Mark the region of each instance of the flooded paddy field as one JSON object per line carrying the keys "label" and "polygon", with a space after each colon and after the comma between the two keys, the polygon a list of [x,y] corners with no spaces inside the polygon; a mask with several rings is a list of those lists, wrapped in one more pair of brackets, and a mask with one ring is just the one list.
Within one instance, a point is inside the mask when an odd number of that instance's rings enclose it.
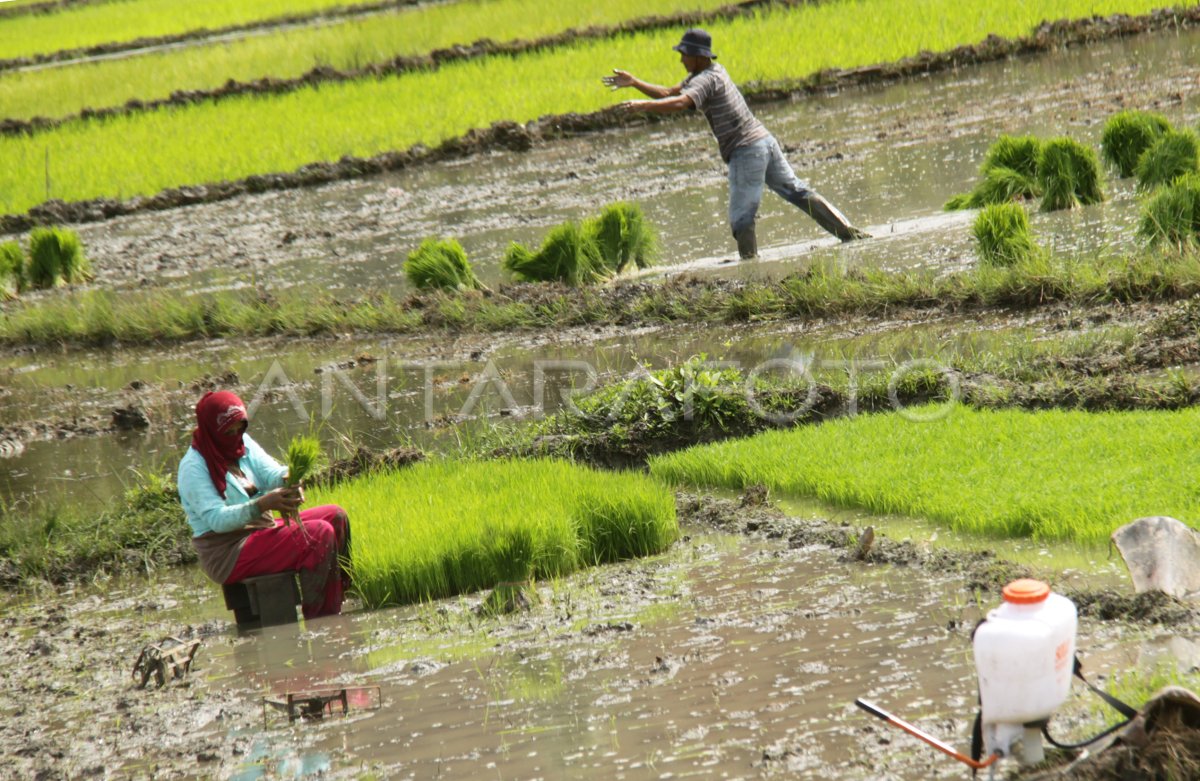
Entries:
{"label": "flooded paddy field", "polygon": [[[0,611],[0,652],[19,663],[0,666],[0,685],[14,709],[0,723],[0,778],[641,778],[962,779],[963,768],[853,707],[864,696],[958,746],[966,745],[976,697],[969,629],[998,599],[958,571],[857,561],[806,536],[730,534],[689,521],[683,540],[664,555],[537,584],[539,598],[528,612],[492,619],[475,614],[483,594],[411,607],[366,611],[238,636],[215,587],[194,568],[161,569],[149,580],[98,580],[60,590],[34,583]],[[1193,52],[1200,33],[1140,36],[829,96],[755,107],[805,178],[877,238],[837,247],[791,207],[766,195],[759,227],[762,261],[723,266],[734,250],[725,226],[724,172],[706,127],[697,120],[614,131],[306,190],[280,192],[79,226],[102,288],[123,291],[163,288],[183,294],[245,287],[404,292],[401,260],[426,235],[460,239],[489,285],[500,280],[498,260],[510,241],[536,243],[550,226],[620,198],[639,202],[663,238],[663,264],[650,275],[779,276],[813,262],[855,268],[959,270],[976,264],[967,215],[941,212],[945,200],[972,187],[983,151],[1000,133],[1069,134],[1095,147],[1103,120],[1121,108],[1154,108],[1182,127],[1197,120]],[[39,504],[102,507],[145,473],[171,473],[188,443],[195,400],[208,388],[230,388],[255,403],[253,435],[274,453],[297,431],[316,427],[323,441],[459,453],[564,407],[573,392],[702,354],[746,367],[800,356],[834,375],[854,360],[879,366],[1007,350],[1068,337],[1120,344],[1148,331],[1168,305],[1140,304],[959,315],[945,312],[819,322],[587,328],[560,332],[212,341],[155,348],[9,350],[0,356],[0,494],[9,508]],[[836,527],[871,525],[922,550],[995,551],[1069,588],[1128,592],[1124,575],[1107,552],[964,538],[911,519],[879,518],[793,501],[786,514]],[[1104,676],[1169,662],[1197,670],[1196,620],[1163,627],[1131,616],[1111,622],[1085,616],[1078,636],[1090,674]],[[1139,208],[1131,182],[1112,180],[1107,203],[1073,212],[1033,216],[1034,231],[1057,254],[1086,256],[1131,254]],[[379,709],[354,708],[348,718],[291,724],[263,707],[263,696],[342,686],[380,688]],[[139,649],[170,634],[203,640],[195,668],[183,682],[139,691],[128,676]],[[1082,736],[1101,726],[1093,708],[1076,693],[1060,717],[1063,730]],[[1186,357],[1153,370],[1195,374],[1196,363]]]}
{"label": "flooded paddy field", "polygon": [[[664,271],[712,268],[735,254],[726,226],[724,170],[706,126],[698,118],[561,140],[526,152],[491,153],[361,180],[120,218],[78,229],[96,265],[99,285],[125,288],[162,286],[193,291],[259,285],[271,288],[296,285],[338,290],[403,289],[402,260],[427,235],[459,238],[486,283],[499,281],[499,259],[511,241],[536,244],[553,224],[590,215],[597,205],[622,198],[638,202],[661,234]],[[967,215],[940,212],[949,197],[971,188],[985,149],[1001,134],[1069,135],[1096,146],[1104,119],[1124,107],[1160,110],[1179,126],[1192,125],[1198,113],[1188,55],[1200,32],[1144,35],[939,74],[890,86],[850,89],[839,94],[755,107],[784,146],[801,176],[879,240],[838,248],[809,220],[771,194],[765,195],[759,221],[759,240],[765,262],[716,268],[721,274],[782,273],[802,262],[826,260],[851,266],[954,269],[975,263]],[[1139,213],[1130,181],[1112,180],[1107,203],[1076,212],[1034,216],[1033,228],[1044,243],[1064,253],[1127,252],[1136,247],[1132,232]]]}
{"label": "flooded paddy field", "polygon": [[[966,770],[915,740],[870,718],[853,706],[855,697],[868,698],[954,744],[965,745],[974,708],[975,686],[969,651],[970,629],[995,598],[973,595],[960,577],[909,567],[853,562],[822,545],[764,540],[692,526],[684,540],[660,557],[597,569],[538,586],[539,599],[528,612],[491,619],[474,614],[481,595],[411,607],[361,612],[238,636],[228,622],[216,587],[176,571],[154,581],[115,581],[76,590],[57,608],[34,596],[10,606],[0,620],[0,645],[9,659],[21,659],[22,674],[7,666],[0,681],[20,716],[0,722],[4,735],[1,777],[392,778],[778,778],[901,779],[962,778]],[[1171,627],[1083,620],[1079,646],[1094,676],[1196,654]],[[190,676],[160,688],[136,689],[128,677],[140,647],[170,634],[203,640]],[[262,705],[263,696],[344,687],[379,687],[380,708],[371,692],[354,701],[349,717],[293,723]],[[1076,694],[1060,718],[1060,730],[1079,734],[1099,728],[1088,702]],[[1092,585],[1110,581],[1102,563]]]}

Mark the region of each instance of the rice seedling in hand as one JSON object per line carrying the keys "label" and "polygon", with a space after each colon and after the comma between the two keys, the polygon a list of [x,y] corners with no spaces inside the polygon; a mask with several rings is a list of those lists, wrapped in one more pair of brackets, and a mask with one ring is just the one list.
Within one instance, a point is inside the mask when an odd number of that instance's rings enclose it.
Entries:
{"label": "rice seedling in hand", "polygon": [[15,241],[0,243],[0,297],[9,298],[16,298],[22,287],[24,257],[20,244]]}
{"label": "rice seedling in hand", "polygon": [[1102,175],[1097,156],[1093,150],[1068,137],[1060,137],[1044,143],[1038,161],[1038,174],[1043,192],[1042,211],[1052,211],[1070,209],[1103,201]]}
{"label": "rice seedling in hand", "polygon": [[296,435],[290,442],[286,451],[285,464],[288,470],[287,479],[288,485],[297,486],[314,473],[321,456],[321,448],[319,440],[315,437],[308,435]]}
{"label": "rice seedling in hand", "polygon": [[83,253],[82,246],[76,233],[68,229],[51,227],[47,228],[35,228],[30,234],[30,247],[29,260],[26,270],[26,279],[33,288],[44,288],[69,283],[73,284],[90,280],[92,276],[90,263]]}
{"label": "rice seedling in hand", "polygon": [[1004,203],[987,206],[978,214],[974,222],[973,231],[978,244],[980,258],[983,262],[998,266],[1012,266],[1032,256],[1036,250],[1025,208],[1018,203]]}
{"label": "rice seedling in hand", "polygon": [[1136,171],[1138,182],[1138,189],[1145,192],[1171,183],[1180,176],[1200,171],[1200,139],[1193,130],[1168,131],[1151,144],[1138,160]]}
{"label": "rice seedling in hand", "polygon": [[538,252],[534,254],[520,244],[511,245],[502,263],[502,267],[517,281],[533,282],[560,281],[575,286],[593,284],[606,278],[611,273],[594,238],[587,234],[576,222],[568,222],[560,225],[550,231]]}
{"label": "rice seedling in hand", "polygon": [[481,290],[486,289],[476,275],[461,245],[455,240],[426,238],[419,247],[408,255],[403,267],[408,281],[419,290],[441,289],[446,290]]}
{"label": "rice seedling in hand", "polygon": [[1135,175],[1140,156],[1162,136],[1172,129],[1169,120],[1157,113],[1132,110],[1126,110],[1113,115],[1106,123],[1102,135],[1101,148],[1103,158],[1118,171],[1121,177],[1129,177]]}
{"label": "rice seedling in hand", "polygon": [[1200,239],[1200,174],[1193,173],[1176,179],[1173,183],[1156,191],[1144,205],[1138,233],[1153,246],[1165,243],[1178,247],[1194,247]]}
{"label": "rice seedling in hand", "polygon": [[632,263],[639,269],[651,266],[657,258],[658,248],[657,236],[638,205],[626,202],[616,202],[606,206],[598,216],[585,223],[585,232],[590,234],[600,250],[601,257],[612,274],[620,273]]}

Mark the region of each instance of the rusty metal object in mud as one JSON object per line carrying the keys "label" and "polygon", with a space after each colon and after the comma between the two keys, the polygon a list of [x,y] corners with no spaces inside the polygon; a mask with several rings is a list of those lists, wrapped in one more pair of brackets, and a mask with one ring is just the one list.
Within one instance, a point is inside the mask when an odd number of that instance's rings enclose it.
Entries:
{"label": "rusty metal object in mud", "polygon": [[138,688],[144,688],[153,674],[157,687],[161,688],[169,677],[181,679],[188,673],[195,654],[201,644],[202,640],[186,641],[174,636],[170,636],[155,644],[148,645],[143,648],[134,665],[132,673],[133,679],[138,682]]}
{"label": "rusty metal object in mud", "polygon": [[352,707],[357,710],[378,710],[382,705],[381,690],[377,685],[366,687],[348,687],[337,689],[296,692],[290,692],[274,697],[264,697],[262,701],[264,725],[266,725],[269,708],[286,714],[290,723],[300,719],[307,721],[320,721],[326,717],[335,715],[335,707],[341,708],[337,715],[346,716]]}

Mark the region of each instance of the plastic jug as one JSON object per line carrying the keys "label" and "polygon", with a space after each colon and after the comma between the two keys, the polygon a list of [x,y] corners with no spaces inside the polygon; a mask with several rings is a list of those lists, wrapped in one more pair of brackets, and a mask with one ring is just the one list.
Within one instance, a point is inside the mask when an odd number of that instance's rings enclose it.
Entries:
{"label": "plastic jug", "polygon": [[1036,729],[1027,734],[1023,725],[1048,719],[1067,697],[1072,677],[1076,643],[1077,613],[1075,605],[1068,599],[1051,591],[1048,585],[1037,580],[1021,579],[1008,584],[1003,590],[1004,603],[988,613],[987,620],[978,627],[974,637],[974,652],[979,684],[985,752],[1011,756],[1014,741],[1037,739],[1037,746],[1023,746],[1026,761],[1036,761],[1041,752],[1040,736]]}

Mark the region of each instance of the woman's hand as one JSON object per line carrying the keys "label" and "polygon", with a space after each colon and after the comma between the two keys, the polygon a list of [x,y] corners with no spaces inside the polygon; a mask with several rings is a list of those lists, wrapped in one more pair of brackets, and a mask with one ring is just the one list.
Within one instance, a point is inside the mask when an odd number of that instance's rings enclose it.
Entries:
{"label": "woman's hand", "polygon": [[297,487],[289,487],[285,486],[271,490],[256,499],[257,508],[263,512],[276,511],[286,518],[295,517],[304,498],[301,489]]}

